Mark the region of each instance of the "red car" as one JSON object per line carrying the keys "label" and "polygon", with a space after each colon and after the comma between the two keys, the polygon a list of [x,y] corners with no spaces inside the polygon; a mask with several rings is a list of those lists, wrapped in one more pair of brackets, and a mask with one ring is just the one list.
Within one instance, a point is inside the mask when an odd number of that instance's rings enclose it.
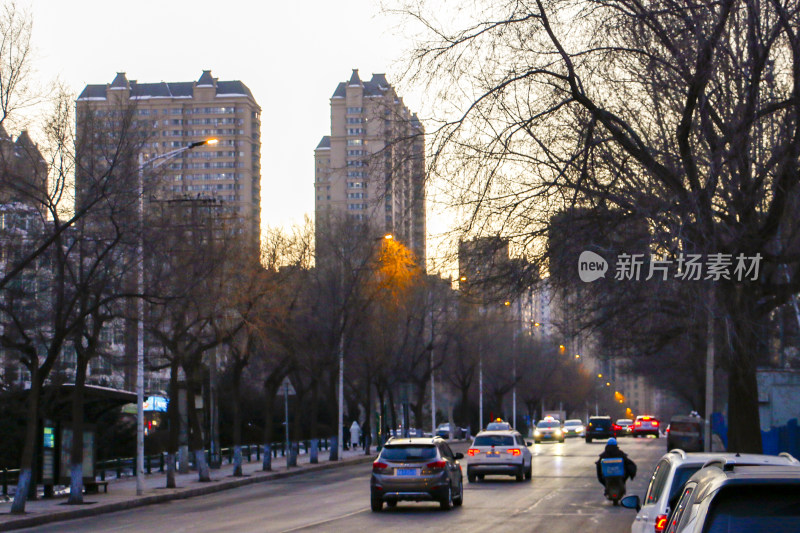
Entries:
{"label": "red car", "polygon": [[642,436],[653,435],[658,439],[660,436],[660,424],[659,420],[651,416],[637,416],[634,423],[632,433],[634,438]]}

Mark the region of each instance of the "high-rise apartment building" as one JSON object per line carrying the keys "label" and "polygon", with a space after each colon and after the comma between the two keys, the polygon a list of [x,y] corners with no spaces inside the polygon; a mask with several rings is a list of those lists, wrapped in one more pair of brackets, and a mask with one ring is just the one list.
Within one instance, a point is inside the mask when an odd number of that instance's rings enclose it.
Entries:
{"label": "high-rise apartment building", "polygon": [[[77,100],[78,132],[78,147],[86,146],[87,139],[80,138],[86,117],[112,125],[117,124],[125,113],[132,113],[142,141],[143,162],[196,142],[212,138],[219,139],[216,145],[185,152],[180,156],[167,162],[160,168],[162,183],[159,198],[213,199],[230,207],[257,251],[260,237],[260,108],[247,86],[241,81],[220,81],[212,76],[210,71],[204,71],[196,82],[177,82],[141,83],[127,79],[125,73],[118,73],[111,84],[87,85]],[[79,174],[77,186],[81,188],[81,178]]]}
{"label": "high-rise apartment building", "polygon": [[321,241],[331,239],[330,231],[355,224],[364,224],[372,235],[392,234],[415,253],[421,267],[425,268],[426,248],[425,173],[424,130],[416,115],[407,108],[383,74],[374,74],[370,81],[361,81],[357,70],[353,70],[350,80],[339,84],[331,98],[331,134],[323,137],[315,150],[315,213],[318,250],[322,251]]}

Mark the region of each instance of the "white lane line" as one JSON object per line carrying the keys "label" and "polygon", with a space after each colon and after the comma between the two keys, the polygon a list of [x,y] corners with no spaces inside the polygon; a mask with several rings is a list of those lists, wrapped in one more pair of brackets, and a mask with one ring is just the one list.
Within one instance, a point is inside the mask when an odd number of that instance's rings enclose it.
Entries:
{"label": "white lane line", "polygon": [[337,521],[342,519],[351,517],[363,513],[370,512],[370,509],[362,509],[350,513],[327,519],[321,520],[316,522],[295,527],[291,529],[282,530],[281,533],[289,533],[303,530],[311,528],[315,528],[328,523]]}

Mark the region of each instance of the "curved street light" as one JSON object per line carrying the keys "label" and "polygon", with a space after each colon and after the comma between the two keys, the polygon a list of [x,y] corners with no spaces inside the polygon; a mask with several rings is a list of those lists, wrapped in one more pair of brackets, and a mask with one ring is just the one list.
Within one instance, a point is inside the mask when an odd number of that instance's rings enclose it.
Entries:
{"label": "curved street light", "polygon": [[214,145],[218,143],[218,139],[213,138],[194,142],[188,145],[144,161],[144,154],[139,152],[138,159],[139,165],[137,170],[138,178],[138,215],[139,237],[136,251],[138,260],[137,283],[137,291],[139,295],[137,303],[137,380],[136,385],[137,401],[136,490],[137,497],[143,495],[144,491],[144,348],[144,300],[142,296],[144,291],[144,170],[148,167],[155,169],[160,167],[165,163],[183,153],[203,145]]}

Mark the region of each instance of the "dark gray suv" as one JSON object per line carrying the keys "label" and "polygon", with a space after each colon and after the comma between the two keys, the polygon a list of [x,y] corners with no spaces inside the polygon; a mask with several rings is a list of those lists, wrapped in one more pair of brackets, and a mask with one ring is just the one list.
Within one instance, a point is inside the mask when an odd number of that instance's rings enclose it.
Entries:
{"label": "dark gray suv", "polygon": [[446,441],[438,437],[431,438],[395,438],[389,440],[373,464],[373,470],[371,478],[371,509],[375,512],[381,511],[385,501],[390,507],[396,506],[398,501],[438,501],[442,509],[446,510],[463,504],[463,486],[461,465],[458,460],[464,458],[462,453],[453,453]]}

